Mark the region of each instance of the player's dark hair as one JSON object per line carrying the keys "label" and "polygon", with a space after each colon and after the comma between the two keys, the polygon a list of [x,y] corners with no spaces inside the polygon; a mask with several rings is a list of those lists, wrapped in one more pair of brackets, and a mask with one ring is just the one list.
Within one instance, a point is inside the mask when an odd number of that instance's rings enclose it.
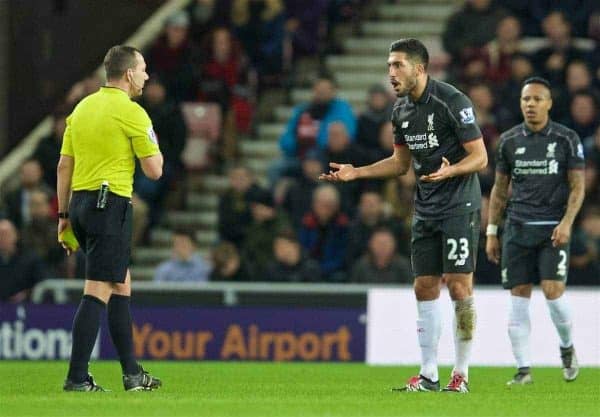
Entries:
{"label": "player's dark hair", "polygon": [[406,53],[410,61],[417,61],[422,64],[426,71],[428,66],[429,60],[429,55],[427,49],[424,44],[420,41],[416,39],[412,38],[404,38],[395,41],[390,45],[389,52],[401,52]]}
{"label": "player's dark hair", "polygon": [[544,78],[536,76],[535,76],[527,78],[523,82],[521,88],[525,87],[526,85],[533,84],[540,84],[544,86],[550,91],[551,91],[551,86],[549,82],[549,81]]}
{"label": "player's dark hair", "polygon": [[107,80],[113,80],[121,78],[126,71],[135,67],[137,63],[135,53],[142,53],[134,47],[122,45],[116,45],[109,49],[104,59],[104,64]]}

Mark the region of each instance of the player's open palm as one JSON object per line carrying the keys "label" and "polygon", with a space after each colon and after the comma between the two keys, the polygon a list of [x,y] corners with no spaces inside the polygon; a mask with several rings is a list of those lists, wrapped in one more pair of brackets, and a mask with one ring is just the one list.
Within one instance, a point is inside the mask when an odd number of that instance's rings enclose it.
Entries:
{"label": "player's open palm", "polygon": [[500,246],[500,242],[497,236],[492,235],[488,235],[486,241],[486,252],[488,260],[496,264],[499,264],[500,260],[501,251]]}
{"label": "player's open palm", "polygon": [[340,164],[333,162],[329,163],[330,169],[329,173],[324,173],[319,176],[319,179],[334,182],[344,182],[356,180],[358,176],[357,169],[351,164]]}

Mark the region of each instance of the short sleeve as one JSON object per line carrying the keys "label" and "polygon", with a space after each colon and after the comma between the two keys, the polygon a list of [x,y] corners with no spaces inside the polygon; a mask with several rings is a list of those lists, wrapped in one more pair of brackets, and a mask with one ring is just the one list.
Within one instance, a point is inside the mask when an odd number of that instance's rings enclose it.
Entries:
{"label": "short sleeve", "polygon": [[476,122],[473,106],[470,100],[466,95],[459,93],[450,98],[448,103],[450,114],[450,118],[452,121],[455,134],[461,143],[465,143],[483,136]]}
{"label": "short sleeve", "polygon": [[71,115],[66,118],[66,127],[63,136],[62,146],[59,154],[73,157],[74,155],[72,145],[71,133],[72,129],[71,127],[72,115]]}
{"label": "short sleeve", "polygon": [[511,170],[510,164],[508,159],[505,154],[506,148],[506,142],[502,137],[496,150],[495,160],[496,164],[496,171],[505,174],[510,174]]}
{"label": "short sleeve", "polygon": [[571,132],[567,139],[569,146],[567,150],[567,165],[568,169],[585,169],[584,148],[578,135],[576,132]]}
{"label": "short sleeve", "polygon": [[155,155],[160,153],[157,137],[153,129],[152,123],[149,117],[143,108],[136,103],[132,103],[134,104],[128,114],[124,116],[121,122],[126,135],[130,138],[134,152],[137,158],[143,158]]}
{"label": "short sleeve", "polygon": [[394,139],[394,145],[397,146],[402,146],[406,144],[405,139],[400,127],[401,121],[398,120],[396,116],[396,112],[394,110],[392,113],[391,119],[393,131]]}

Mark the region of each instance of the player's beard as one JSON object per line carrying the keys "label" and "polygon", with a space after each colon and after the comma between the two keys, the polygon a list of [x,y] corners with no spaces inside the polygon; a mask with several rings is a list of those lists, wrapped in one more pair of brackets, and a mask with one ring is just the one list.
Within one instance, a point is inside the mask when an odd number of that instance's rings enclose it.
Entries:
{"label": "player's beard", "polygon": [[404,83],[405,87],[400,90],[397,90],[396,93],[397,97],[404,97],[408,95],[415,88],[417,84],[417,74],[413,74],[409,77],[407,77]]}

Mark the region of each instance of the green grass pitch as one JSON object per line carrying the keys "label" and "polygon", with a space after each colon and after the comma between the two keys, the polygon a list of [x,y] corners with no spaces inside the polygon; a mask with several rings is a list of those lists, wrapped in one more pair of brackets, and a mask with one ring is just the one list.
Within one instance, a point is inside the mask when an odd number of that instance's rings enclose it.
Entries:
{"label": "green grass pitch", "polygon": [[[262,416],[345,416],[545,416],[600,416],[600,368],[583,368],[576,382],[567,383],[562,380],[561,370],[557,368],[534,368],[534,385],[511,388],[504,385],[514,372],[511,368],[480,367],[471,369],[471,393],[466,395],[450,393],[392,393],[389,388],[400,385],[416,371],[417,367],[371,367],[363,364],[285,363],[145,362],[145,368],[163,379],[164,385],[159,391],[129,393],[123,392],[118,362],[93,362],[91,371],[99,383],[113,392],[107,393],[62,393],[61,388],[67,366],[65,362],[30,362],[0,361],[0,416],[137,416]],[[449,374],[449,368],[440,371],[444,383]]]}

